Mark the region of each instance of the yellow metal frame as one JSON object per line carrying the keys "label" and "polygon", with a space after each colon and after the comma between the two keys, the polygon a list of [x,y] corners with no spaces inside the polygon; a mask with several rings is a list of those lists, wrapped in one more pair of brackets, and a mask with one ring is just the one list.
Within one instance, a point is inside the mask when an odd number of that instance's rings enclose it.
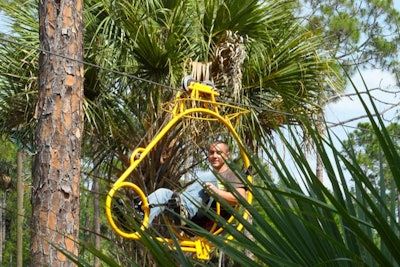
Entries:
{"label": "yellow metal frame", "polygon": [[[149,214],[150,210],[146,195],[136,184],[125,181],[128,177],[168,131],[183,118],[191,118],[201,120],[217,120],[224,124],[228,129],[238,144],[245,167],[248,168],[250,164],[249,160],[244,151],[243,144],[230,120],[250,111],[239,107],[217,102],[215,98],[220,95],[212,86],[196,82],[191,82],[187,89],[190,95],[178,93],[174,101],[168,103],[163,107],[172,113],[172,118],[168,123],[145,148],[138,148],[134,150],[130,158],[130,165],[124,173],[119,177],[110,190],[107,196],[105,206],[106,216],[111,227],[116,233],[122,237],[134,240],[141,240],[141,235],[139,231],[129,233],[125,232],[118,227],[112,217],[112,208],[111,210],[112,199],[117,191],[122,188],[128,188],[134,191],[141,198],[144,215],[141,230],[144,230],[148,224]],[[197,237],[192,238],[186,237],[180,237],[179,244],[181,251],[195,253],[198,259],[208,259],[212,245],[205,238]],[[215,235],[220,234],[223,230],[222,228],[216,229],[217,225],[215,223],[210,232]],[[173,244],[173,240],[161,237],[155,237],[158,241],[166,243]],[[221,105],[227,108],[230,112],[224,115],[219,114]],[[247,192],[247,202],[252,203],[252,196],[251,192]],[[242,216],[247,220],[248,214],[245,210]],[[243,226],[238,223],[237,230],[242,230]],[[253,178],[249,175],[247,178],[251,183]],[[231,240],[233,236],[227,236],[227,240]],[[228,221],[229,223],[235,218],[231,217]],[[219,205],[217,205],[217,213],[219,209]]]}

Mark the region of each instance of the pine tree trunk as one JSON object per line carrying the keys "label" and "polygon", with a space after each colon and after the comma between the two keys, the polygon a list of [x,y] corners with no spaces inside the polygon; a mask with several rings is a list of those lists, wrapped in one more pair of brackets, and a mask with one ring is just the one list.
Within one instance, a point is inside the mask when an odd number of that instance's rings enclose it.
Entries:
{"label": "pine tree trunk", "polygon": [[32,209],[31,266],[65,266],[75,266],[57,247],[67,251],[74,255],[78,255],[78,245],[74,242],[78,240],[79,226],[79,196],[80,174],[81,139],[83,127],[83,113],[82,109],[83,87],[83,51],[82,0],[70,1],[44,0],[39,2],[39,33],[41,53],[39,57],[39,98],[37,108],[38,126],[36,136],[36,147],[37,153],[35,158],[33,178]]}
{"label": "pine tree trunk", "polygon": [[23,265],[23,227],[24,215],[23,200],[24,196],[23,177],[23,152],[19,150],[17,154],[17,267],[22,267]]}
{"label": "pine tree trunk", "polygon": [[[323,161],[320,154],[316,148],[316,176],[321,183],[325,182],[324,181],[324,168]],[[317,123],[316,121],[317,130],[321,137],[324,137],[325,135],[324,120],[324,112],[322,108],[318,113],[317,116]],[[322,106],[321,101],[320,104]]]}
{"label": "pine tree trunk", "polygon": [[3,256],[5,241],[5,218],[4,220],[5,215],[5,211],[6,209],[5,205],[6,191],[4,190],[5,191],[0,191],[0,266],[3,266]]}
{"label": "pine tree trunk", "polygon": [[[100,228],[101,224],[100,223],[100,197],[99,193],[100,189],[99,184],[99,180],[96,174],[96,176],[93,180],[93,192],[94,218],[94,230],[95,234],[94,239],[94,245],[96,249],[101,250],[100,243],[100,235],[101,237]],[[100,262],[99,258],[95,257],[93,266],[95,267],[99,267],[100,266]]]}
{"label": "pine tree trunk", "polygon": [[321,183],[323,183],[324,177],[324,173],[323,162],[321,156],[317,150],[316,155],[316,176]]}

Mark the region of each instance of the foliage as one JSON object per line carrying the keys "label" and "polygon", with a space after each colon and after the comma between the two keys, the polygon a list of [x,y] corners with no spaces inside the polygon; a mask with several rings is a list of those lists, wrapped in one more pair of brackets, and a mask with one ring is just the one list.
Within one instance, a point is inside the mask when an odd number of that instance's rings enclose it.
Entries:
{"label": "foliage", "polygon": [[361,67],[372,68],[380,68],[391,71],[393,73],[397,73],[399,69],[399,58],[397,57],[400,43],[399,27],[400,19],[400,14],[395,5],[395,1],[365,0],[344,0],[324,1],[304,0],[299,7],[301,15],[304,16],[305,22],[309,28],[319,31],[327,38],[326,45],[331,52],[332,57],[337,58],[346,69],[350,73]]}
{"label": "foliage", "polygon": [[[356,130],[348,134],[348,139],[343,141],[343,145],[345,150],[349,151],[353,150],[354,155],[362,168],[366,172],[370,178],[372,183],[376,183],[382,171],[387,180],[393,178],[386,176],[390,173],[388,164],[386,160],[382,155],[382,150],[378,138],[374,133],[372,125],[366,122],[367,123],[359,123]],[[400,131],[400,125],[396,122],[391,122],[386,128],[386,130],[391,137],[394,147],[398,151],[400,151],[400,145],[399,141]]]}
{"label": "foliage", "polygon": [[[4,137],[0,143],[0,170],[1,174],[6,173],[11,180],[11,184],[7,188],[3,188],[0,180],[0,201],[4,202],[5,206],[1,205],[0,210],[2,213],[4,224],[0,226],[5,228],[5,239],[0,241],[3,242],[4,248],[2,257],[4,267],[6,262],[16,262],[17,224],[16,225],[17,217],[17,199],[16,186],[17,175],[16,162],[18,146],[12,142],[4,140]],[[29,187],[26,187],[23,203],[25,211],[23,225],[24,232],[23,233],[23,247],[25,251],[23,253],[23,259],[24,265],[29,264],[30,260],[27,248],[29,247],[30,233],[29,229],[30,217],[26,215],[30,213],[29,197]],[[24,170],[31,169],[31,163],[27,159],[24,163]],[[25,182],[29,183],[30,179],[26,179]]]}
{"label": "foliage", "polygon": [[0,123],[1,133],[18,139],[21,146],[26,146],[30,149],[32,149],[34,128],[36,124],[34,118],[35,107],[37,99],[37,67],[38,51],[32,47],[37,47],[39,43],[38,34],[37,9],[37,3],[33,1],[23,2],[17,1],[13,4],[2,1],[0,4],[0,10],[7,10],[7,15],[12,18],[13,24],[8,25],[13,33],[13,35],[4,35],[0,44],[0,56],[2,64],[0,64]]}
{"label": "foliage", "polygon": [[[399,154],[380,116],[375,122],[372,114],[367,110],[371,122],[373,133],[382,148],[382,155],[388,161],[389,171],[394,182],[394,186],[382,192],[370,182],[368,173],[362,169],[360,164],[350,151],[345,154],[335,148],[331,135],[325,141],[315,130],[314,124],[309,124],[309,130],[323,161],[332,188],[330,190],[320,183],[301,148],[301,144],[287,142],[286,147],[295,161],[291,169],[272,142],[264,147],[272,166],[276,170],[281,187],[277,186],[271,176],[261,168],[256,159],[252,164],[258,176],[266,185],[252,189],[254,195],[266,217],[261,216],[252,206],[248,206],[257,229],[247,224],[247,230],[251,232],[257,242],[252,242],[240,234],[236,239],[240,246],[251,250],[260,261],[260,266],[333,266],[398,266],[399,260],[397,250],[400,243],[397,211],[399,207],[398,196],[400,171],[398,163]],[[283,137],[283,140],[297,140],[295,132],[289,131],[290,137]],[[350,176],[355,181],[356,193],[348,185]],[[237,260],[239,252],[228,253]],[[240,257],[243,266],[249,263]],[[387,200],[386,194],[395,196]],[[348,173],[342,171],[344,166]],[[378,110],[372,111],[378,115]],[[295,175],[293,170],[299,170]]]}

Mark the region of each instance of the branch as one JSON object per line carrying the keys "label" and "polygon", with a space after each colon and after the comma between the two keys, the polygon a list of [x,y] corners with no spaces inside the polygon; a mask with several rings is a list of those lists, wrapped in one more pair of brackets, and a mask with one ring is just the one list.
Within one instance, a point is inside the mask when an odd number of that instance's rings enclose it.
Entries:
{"label": "branch", "polygon": [[[352,118],[351,118],[347,120],[336,123],[327,123],[331,125],[328,125],[329,128],[332,128],[338,126],[342,126],[351,122],[356,121],[362,119],[368,118],[368,116],[367,114],[356,117]],[[380,112],[381,113],[373,114],[374,117],[378,116],[382,116],[387,112],[393,109],[398,106],[400,106],[400,103],[397,103]]]}
{"label": "branch", "polygon": [[[351,99],[352,96],[356,96],[362,94],[366,94],[367,92],[365,91],[361,92],[357,92],[351,93],[346,94],[336,95],[328,99],[327,102],[333,102],[340,98],[344,97],[348,97]],[[378,91],[390,94],[394,94],[395,96],[400,93],[400,90],[396,91],[392,91],[386,90],[378,87],[376,88],[368,89],[368,93],[369,92]]]}

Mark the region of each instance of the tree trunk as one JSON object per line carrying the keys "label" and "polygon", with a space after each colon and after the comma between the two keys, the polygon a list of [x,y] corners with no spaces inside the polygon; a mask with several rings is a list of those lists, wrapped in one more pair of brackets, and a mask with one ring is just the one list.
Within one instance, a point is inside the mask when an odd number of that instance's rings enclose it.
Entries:
{"label": "tree trunk", "polygon": [[5,213],[6,207],[5,202],[6,196],[6,192],[5,190],[1,192],[0,193],[0,266],[3,266],[3,255],[5,243]]}
{"label": "tree trunk", "polygon": [[[95,174],[95,178],[93,180],[93,192],[94,218],[94,233],[95,231],[94,240],[94,245],[96,249],[101,250],[100,243],[100,224],[100,201],[99,197],[100,197],[99,193],[100,191],[99,180]],[[95,267],[99,267],[100,265],[100,261],[98,257],[95,257],[93,266]],[[98,171],[94,172],[97,173]]]}
{"label": "tree trunk", "polygon": [[23,265],[23,228],[24,214],[23,201],[24,197],[23,176],[23,153],[20,149],[17,154],[17,267],[22,267]]}
{"label": "tree trunk", "polygon": [[321,183],[323,183],[324,179],[324,168],[322,159],[320,153],[319,154],[317,150],[316,155],[316,176]]}
{"label": "tree trunk", "polygon": [[76,266],[58,249],[62,249],[73,255],[78,256],[78,245],[74,242],[78,240],[79,226],[79,200],[81,141],[83,126],[82,100],[83,96],[83,50],[82,1],[43,0],[39,2],[39,33],[41,53],[39,57],[39,97],[37,109],[38,126],[36,136],[36,147],[37,153],[35,158],[33,178],[32,209],[31,266]]}
{"label": "tree trunk", "polygon": [[[320,154],[316,148],[316,176],[321,183],[325,182],[324,181],[324,168],[322,159]],[[317,130],[321,137],[324,137],[325,135],[324,120],[324,112],[322,108],[321,108],[317,115],[317,120],[316,124]],[[321,106],[323,105],[320,100],[319,103]]]}

